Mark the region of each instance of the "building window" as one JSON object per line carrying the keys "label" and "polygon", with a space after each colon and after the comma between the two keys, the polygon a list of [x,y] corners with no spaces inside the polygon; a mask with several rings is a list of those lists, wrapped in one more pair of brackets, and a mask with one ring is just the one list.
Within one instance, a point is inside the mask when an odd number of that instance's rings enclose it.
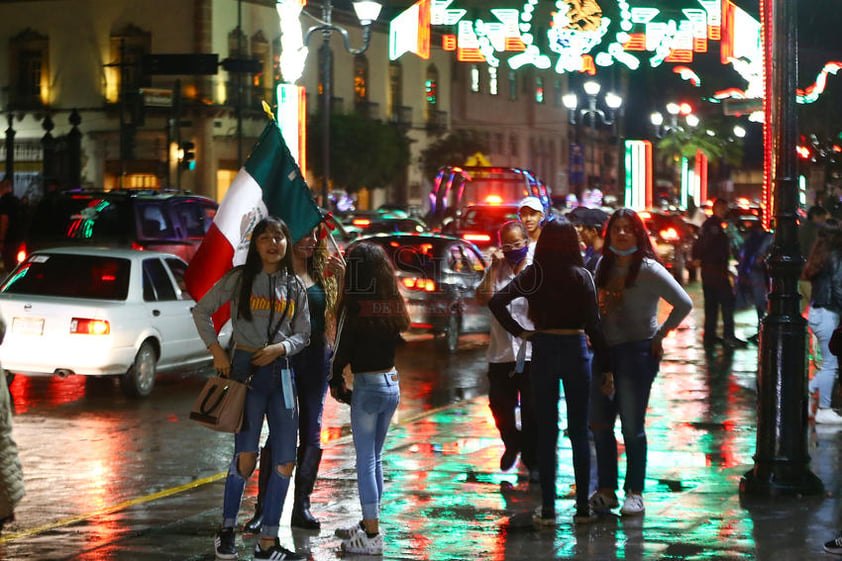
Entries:
{"label": "building window", "polygon": [[368,86],[369,76],[369,63],[367,57],[363,54],[359,54],[354,57],[354,73],[353,77],[354,99],[354,104],[359,104],[367,102],[369,98]]}
{"label": "building window", "polygon": [[10,76],[9,103],[12,108],[37,108],[49,104],[49,66],[48,62],[49,48],[48,38],[30,29],[27,29],[10,40]]}
{"label": "building window", "polygon": [[260,72],[256,74],[252,75],[252,105],[259,107],[261,100],[266,100],[273,99],[273,84],[270,80],[269,70],[270,72],[269,43],[262,31],[258,31],[251,39],[251,48],[252,58],[260,62]]}
{"label": "building window", "polygon": [[561,80],[556,79],[554,82],[554,92],[553,90],[554,98],[554,107],[561,107],[563,103],[562,102],[562,85]]}
{"label": "building window", "polygon": [[517,76],[516,71],[510,70],[508,74],[508,78],[509,100],[516,100],[518,96],[517,95]]}
{"label": "building window", "polygon": [[430,65],[427,70],[427,74],[425,82],[425,119],[428,123],[434,121],[438,108],[438,81],[439,77],[437,69],[434,65]]}
{"label": "building window", "polygon": [[488,66],[489,78],[489,93],[495,96],[499,94],[498,81],[498,69],[495,67]]}
{"label": "building window", "polygon": [[389,67],[389,114],[394,122],[399,121],[400,113],[400,108],[403,104],[402,91],[402,65],[396,61],[392,61]]}
{"label": "building window", "polygon": [[510,155],[515,158],[519,156],[518,143],[518,139],[516,135],[512,134],[510,137]]}
{"label": "building window", "polygon": [[111,66],[107,67],[111,71],[108,83],[107,100],[115,104],[121,97],[121,93],[135,92],[142,87],[147,87],[151,85],[150,77],[140,72],[140,66],[143,56],[151,52],[151,33],[142,30],[130,24],[120,32],[110,37],[110,44]]}
{"label": "building window", "polygon": [[544,84],[543,77],[537,75],[535,86],[535,99],[536,103],[543,104],[544,102]]}
{"label": "building window", "polygon": [[471,91],[476,93],[480,93],[480,69],[478,65],[472,64],[470,68]]}

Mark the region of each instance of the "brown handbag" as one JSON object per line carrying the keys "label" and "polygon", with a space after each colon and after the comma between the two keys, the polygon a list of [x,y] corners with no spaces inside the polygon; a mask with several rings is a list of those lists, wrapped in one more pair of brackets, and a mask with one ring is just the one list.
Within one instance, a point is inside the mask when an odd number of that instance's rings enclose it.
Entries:
{"label": "brown handbag", "polygon": [[248,388],[247,383],[239,382],[233,379],[219,376],[209,378],[196,400],[189,415],[191,419],[215,431],[231,433],[236,433],[241,430],[243,422],[245,400]]}

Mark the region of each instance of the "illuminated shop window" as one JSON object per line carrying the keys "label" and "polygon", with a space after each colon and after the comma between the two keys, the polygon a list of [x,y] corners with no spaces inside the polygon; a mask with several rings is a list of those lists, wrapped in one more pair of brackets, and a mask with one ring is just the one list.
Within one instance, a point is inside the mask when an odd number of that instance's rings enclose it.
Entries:
{"label": "illuminated shop window", "polygon": [[498,69],[495,67],[489,67],[489,93],[495,96],[499,94],[498,85]]}
{"label": "illuminated shop window", "polygon": [[480,70],[478,65],[475,64],[470,66],[470,71],[471,91],[476,93],[480,92]]}

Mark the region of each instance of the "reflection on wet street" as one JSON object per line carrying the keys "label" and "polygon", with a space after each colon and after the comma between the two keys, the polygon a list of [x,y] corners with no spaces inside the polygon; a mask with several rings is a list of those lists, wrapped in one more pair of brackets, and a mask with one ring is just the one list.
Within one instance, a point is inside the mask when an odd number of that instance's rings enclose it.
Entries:
{"label": "reflection on wet street", "polygon": [[[706,351],[700,344],[702,312],[698,308],[665,343],[666,356],[653,389],[647,421],[649,456],[644,517],[604,516],[590,526],[573,526],[573,475],[569,440],[559,438],[558,527],[538,530],[530,524],[530,513],[540,502],[540,491],[523,469],[498,470],[502,447],[487,404],[485,335],[464,336],[455,355],[440,354],[429,336],[408,336],[397,357],[401,378],[401,404],[387,442],[382,523],[388,560],[543,560],[547,559],[650,560],[793,560],[825,558],[820,545],[837,534],[839,514],[841,430],[811,426],[809,438],[813,469],[825,484],[827,496],[741,505],[738,490],[739,478],[752,467],[754,450],[757,348]],[[0,541],[0,559],[145,561],[213,559],[212,538],[221,514],[222,478],[233,448],[231,435],[214,433],[188,420],[188,410],[209,372],[162,375],[151,398],[134,401],[123,396],[114,382],[77,377],[30,379],[18,376],[11,387],[16,410],[14,434],[21,449],[28,494]],[[316,561],[339,558],[339,543],[332,530],[352,524],[359,516],[348,407],[327,398],[322,437],[326,449],[313,499],[313,511],[322,521],[321,533],[289,529],[289,503],[282,518],[281,543],[309,552]],[[738,333],[754,334],[753,311],[738,314]],[[256,478],[251,478],[240,519],[250,516],[256,490]],[[255,539],[237,536],[242,559],[250,559]],[[700,304],[698,287],[690,292]],[[566,425],[562,399],[561,428]]]}

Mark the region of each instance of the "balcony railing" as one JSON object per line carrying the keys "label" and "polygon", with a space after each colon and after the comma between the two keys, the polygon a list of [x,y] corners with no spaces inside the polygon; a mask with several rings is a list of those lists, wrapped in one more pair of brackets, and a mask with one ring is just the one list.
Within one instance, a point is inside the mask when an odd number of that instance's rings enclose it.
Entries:
{"label": "balcony railing", "polygon": [[429,135],[437,135],[441,134],[447,130],[447,111],[429,111],[428,118],[426,124],[426,129]]}
{"label": "balcony railing", "polygon": [[354,109],[357,114],[370,119],[375,120],[380,118],[379,109],[379,104],[375,102],[365,101],[355,101]]}
{"label": "balcony railing", "polygon": [[392,113],[388,121],[402,130],[407,130],[411,128],[412,124],[412,118],[413,108],[408,106],[398,106],[393,108]]}

